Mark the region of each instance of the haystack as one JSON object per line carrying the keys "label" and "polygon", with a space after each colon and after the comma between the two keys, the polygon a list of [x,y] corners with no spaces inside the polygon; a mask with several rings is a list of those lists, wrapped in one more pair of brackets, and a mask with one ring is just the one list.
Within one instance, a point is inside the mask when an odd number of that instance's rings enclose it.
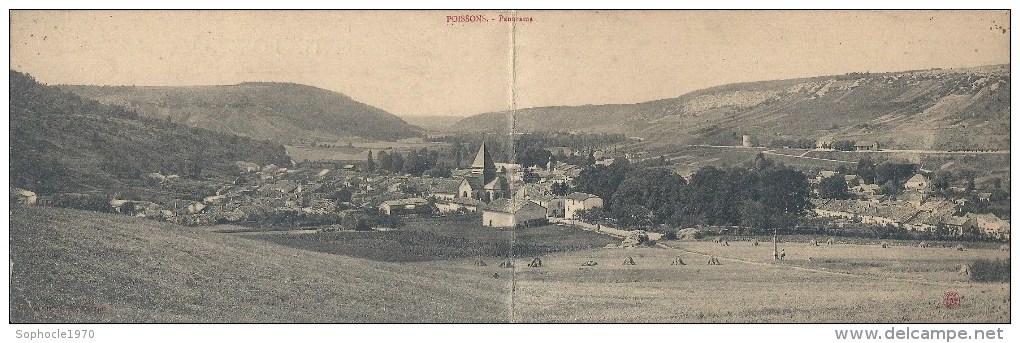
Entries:
{"label": "haystack", "polygon": [[818,243],[816,239],[811,239],[809,243],[812,246],[818,246]]}
{"label": "haystack", "polygon": [[999,248],[1000,251],[1010,251],[1010,246],[1007,244],[1002,244],[1004,245],[1000,245]]}
{"label": "haystack", "polygon": [[513,268],[513,264],[512,264],[511,260],[507,259],[505,260],[499,264],[499,267],[504,268]]}
{"label": "haystack", "polygon": [[885,241],[881,242],[881,247],[884,248],[888,248],[889,244],[888,242],[883,242]]}
{"label": "haystack", "polygon": [[723,237],[719,236],[721,237],[717,237],[714,239],[714,243],[722,243],[723,241]]}
{"label": "haystack", "polygon": [[961,244],[959,244],[954,248],[958,251],[964,251],[965,249],[963,245]]}
{"label": "haystack", "polygon": [[926,248],[930,247],[929,243],[925,241],[921,241],[918,245],[918,247],[922,248]]}
{"label": "haystack", "polygon": [[827,239],[826,244],[833,245],[831,244],[835,244],[835,241],[833,237],[831,237]]}
{"label": "haystack", "polygon": [[723,246],[729,246],[728,240],[724,239],[722,241],[721,239],[720,245]]}
{"label": "haystack", "polygon": [[961,275],[965,276],[969,276],[971,275],[971,271],[970,266],[969,264],[962,264],[958,272]]}
{"label": "haystack", "polygon": [[589,261],[583,263],[581,266],[596,266],[598,264],[597,262],[593,260],[589,260]]}
{"label": "haystack", "polygon": [[698,239],[702,237],[703,233],[700,230],[693,228],[680,229],[682,230],[677,231],[677,239],[685,241],[693,241]]}
{"label": "haystack", "polygon": [[680,256],[678,256],[674,258],[674,259],[671,263],[671,265],[686,265]]}
{"label": "haystack", "polygon": [[623,261],[623,265],[637,265],[631,256],[627,256]]}
{"label": "haystack", "polygon": [[622,247],[635,247],[643,245],[646,245],[650,243],[648,235],[645,231],[641,230],[636,230],[629,233],[627,237],[625,238],[621,244]]}
{"label": "haystack", "polygon": [[721,265],[721,263],[717,257],[713,255],[709,258],[707,265]]}
{"label": "haystack", "polygon": [[528,265],[528,267],[542,267],[542,261],[539,257],[535,257]]}
{"label": "haystack", "polygon": [[751,245],[754,246],[759,246],[760,244],[759,240],[756,238],[755,238],[751,241]]}
{"label": "haystack", "polygon": [[474,261],[474,265],[477,266],[487,266],[487,264],[483,261],[484,260],[478,259]]}

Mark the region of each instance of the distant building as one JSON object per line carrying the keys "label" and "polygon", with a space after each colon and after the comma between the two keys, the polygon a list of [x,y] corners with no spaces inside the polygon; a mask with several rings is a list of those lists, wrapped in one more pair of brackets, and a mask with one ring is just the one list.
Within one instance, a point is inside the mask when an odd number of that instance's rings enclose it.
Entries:
{"label": "distant building", "polygon": [[834,142],[835,144],[835,139],[832,137],[820,137],[815,143],[815,148],[818,149],[832,149]]}
{"label": "distant building", "polygon": [[742,146],[745,147],[753,147],[753,137],[750,135],[743,135],[742,138]]}
{"label": "distant building", "polygon": [[583,210],[589,210],[596,207],[603,207],[603,199],[597,196],[580,192],[574,192],[564,197],[564,218],[569,219],[575,219],[577,212]]}
{"label": "distant building", "polygon": [[562,198],[555,197],[551,195],[544,196],[538,196],[528,199],[534,201],[547,209],[546,217],[557,218],[564,218],[565,214],[565,200]]}
{"label": "distant building", "polygon": [[302,185],[299,184],[293,181],[288,180],[284,180],[276,183],[273,187],[273,189],[281,193],[287,194],[292,193],[302,193]]}
{"label": "distant building", "polygon": [[523,227],[543,225],[547,222],[546,215],[547,209],[532,201],[528,200],[500,199],[492,202],[482,211],[482,222],[483,226],[503,228]]}
{"label": "distant building", "polygon": [[556,155],[568,156],[572,155],[574,152],[573,148],[567,147],[553,147],[547,149],[551,154],[555,156]]}
{"label": "distant building", "polygon": [[909,179],[908,179],[904,185],[905,188],[909,190],[921,191],[925,191],[930,190],[931,185],[929,179],[921,174],[917,173]]}
{"label": "distant building", "polygon": [[967,215],[968,219],[963,225],[963,230],[975,229],[986,236],[1001,239],[1010,239],[1010,232],[1011,228],[1009,222],[1001,219],[994,214],[972,214]]}
{"label": "distant building", "polygon": [[854,143],[854,151],[878,151],[879,147],[878,143],[873,141],[859,141]]}
{"label": "distant building", "polygon": [[244,161],[237,161],[235,164],[241,172],[248,173],[252,173],[260,171],[260,166],[255,163]]}
{"label": "distant building", "polygon": [[426,199],[418,198],[409,198],[405,199],[402,199],[383,201],[378,207],[380,211],[388,215],[415,214],[422,214],[431,212],[431,208],[428,206],[428,202]]}
{"label": "distant building", "polygon": [[470,198],[454,198],[456,199],[437,200],[436,205],[437,211],[441,213],[448,213],[461,211],[470,212],[476,212],[483,207],[486,203]]}
{"label": "distant building", "polygon": [[461,181],[455,180],[440,180],[431,186],[429,190],[429,194],[433,199],[451,200],[457,197]]}

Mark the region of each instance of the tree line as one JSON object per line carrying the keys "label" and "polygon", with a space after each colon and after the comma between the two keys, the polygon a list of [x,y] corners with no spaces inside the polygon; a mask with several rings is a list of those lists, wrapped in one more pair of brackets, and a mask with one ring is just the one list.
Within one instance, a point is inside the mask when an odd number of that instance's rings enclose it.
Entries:
{"label": "tree line", "polygon": [[419,150],[412,149],[406,153],[406,156],[396,151],[380,151],[374,158],[372,151],[369,151],[366,166],[367,171],[386,171],[394,173],[398,173],[407,174],[415,176],[450,177],[452,173],[451,167],[447,162],[442,160],[440,153],[436,150],[428,150],[426,147]]}
{"label": "tree line", "polygon": [[758,230],[789,226],[809,208],[810,187],[804,173],[771,161],[759,154],[753,162],[740,166],[725,168],[711,166],[703,167],[692,175],[689,180],[666,169],[640,167],[621,159],[608,166],[587,167],[575,180],[575,189],[603,197],[605,204],[604,208],[584,213],[585,219],[597,221],[608,219],[620,227],[645,227],[654,230],[661,224],[677,227],[686,227],[696,225],[738,225]]}

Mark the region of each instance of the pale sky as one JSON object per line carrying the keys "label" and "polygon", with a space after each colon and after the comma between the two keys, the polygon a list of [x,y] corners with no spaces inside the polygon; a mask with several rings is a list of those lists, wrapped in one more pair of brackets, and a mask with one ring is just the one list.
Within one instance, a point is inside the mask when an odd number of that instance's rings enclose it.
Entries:
{"label": "pale sky", "polygon": [[[221,85],[252,81],[276,81],[302,83],[335,91],[398,115],[468,115],[508,109],[510,65],[516,65],[517,107],[641,102],[676,97],[694,90],[727,83],[863,72],[962,67],[1009,63],[1009,12],[1005,11],[524,11],[516,13],[534,20],[516,24],[516,63],[511,63],[511,24],[498,21],[499,11],[442,11],[11,11],[11,67],[50,84],[141,85]],[[489,22],[447,24],[447,15],[483,14]]]}

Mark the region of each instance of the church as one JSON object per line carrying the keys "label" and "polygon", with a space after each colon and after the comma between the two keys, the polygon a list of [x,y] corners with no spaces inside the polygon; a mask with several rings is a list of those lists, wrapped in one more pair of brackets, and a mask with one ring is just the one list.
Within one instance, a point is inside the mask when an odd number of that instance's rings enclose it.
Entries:
{"label": "church", "polygon": [[489,203],[494,200],[509,198],[510,192],[510,187],[509,183],[503,175],[498,175],[495,164],[492,159],[488,151],[485,143],[483,142],[471,166],[471,175],[464,177],[458,188],[457,198],[469,198]]}

